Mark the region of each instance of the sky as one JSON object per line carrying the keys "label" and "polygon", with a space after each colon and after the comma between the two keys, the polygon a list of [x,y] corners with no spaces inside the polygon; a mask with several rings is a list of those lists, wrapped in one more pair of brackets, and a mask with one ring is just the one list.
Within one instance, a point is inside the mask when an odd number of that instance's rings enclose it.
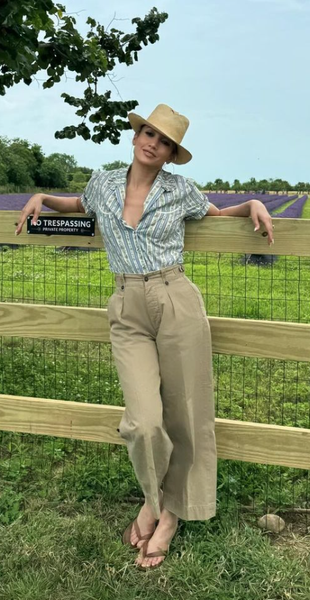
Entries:
{"label": "sky", "polygon": [[[97,90],[102,93],[111,88],[113,100],[136,100],[140,103],[134,111],[146,119],[157,104],[164,103],[188,117],[190,125],[182,143],[193,155],[192,161],[182,166],[169,166],[168,170],[189,177],[202,184],[219,177],[227,181],[281,177],[293,184],[310,179],[310,0],[152,0],[112,0],[105,2],[90,0],[61,0],[69,13],[74,13],[79,31],[87,32],[86,20],[89,15],[107,27],[114,17],[113,26],[125,32],[132,31],[131,18],[143,18],[154,5],[170,16],[159,28],[160,41],[141,50],[138,62],[131,66],[117,65],[113,73],[116,89],[105,76]],[[79,165],[96,169],[117,159],[130,163],[132,158],[132,131],[124,131],[117,147],[106,141],[99,145],[79,137],[72,140],[55,140],[55,130],[80,122],[71,106],[66,105],[60,96],[63,91],[78,96],[81,92],[81,84],[75,82],[72,74],[51,89],[43,90],[44,72],[37,75],[41,81],[32,83],[29,87],[21,83],[10,89],[4,97],[0,97],[0,135],[11,139],[17,137],[40,144],[45,155],[55,152],[67,153],[75,157]]]}

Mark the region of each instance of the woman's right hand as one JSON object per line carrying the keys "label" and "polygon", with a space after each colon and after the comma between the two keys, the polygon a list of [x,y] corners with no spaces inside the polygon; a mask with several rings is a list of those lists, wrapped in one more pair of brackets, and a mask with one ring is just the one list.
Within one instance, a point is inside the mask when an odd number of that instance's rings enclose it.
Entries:
{"label": "woman's right hand", "polygon": [[39,193],[33,195],[26,204],[22,210],[20,214],[20,218],[17,227],[15,231],[15,235],[19,235],[21,233],[23,225],[29,215],[33,214],[33,217],[31,223],[35,225],[40,214],[42,208],[43,200],[43,195]]}

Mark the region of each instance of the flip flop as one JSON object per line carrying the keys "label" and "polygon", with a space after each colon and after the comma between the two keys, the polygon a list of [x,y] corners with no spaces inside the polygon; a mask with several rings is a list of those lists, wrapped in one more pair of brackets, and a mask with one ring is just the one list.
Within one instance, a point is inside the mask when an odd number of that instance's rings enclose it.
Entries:
{"label": "flip flop", "polygon": [[158,551],[147,553],[148,542],[146,541],[141,548],[142,552],[142,556],[143,560],[146,558],[159,557],[163,557],[164,559],[160,562],[155,565],[145,566],[138,564],[137,567],[140,571],[141,570],[145,571],[154,569],[160,567],[163,563],[167,555],[169,551],[169,546],[167,550],[165,550],[159,549]]}
{"label": "flip flop", "polygon": [[125,545],[129,545],[132,549],[139,550],[141,549],[139,548],[138,548],[136,544],[132,544],[130,540],[132,529],[134,529],[136,534],[139,538],[137,543],[140,541],[149,541],[153,535],[154,532],[156,528],[156,522],[154,528],[154,529],[151,533],[145,534],[143,537],[141,534],[140,529],[137,522],[137,517],[134,521],[129,523],[124,532],[122,538],[122,543]]}

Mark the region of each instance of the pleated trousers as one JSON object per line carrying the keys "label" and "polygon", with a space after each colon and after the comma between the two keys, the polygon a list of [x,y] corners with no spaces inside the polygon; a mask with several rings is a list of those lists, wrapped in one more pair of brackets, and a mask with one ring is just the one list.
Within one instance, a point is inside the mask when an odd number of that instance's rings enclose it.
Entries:
{"label": "pleated trousers", "polygon": [[109,300],[108,313],[112,351],[124,396],[125,408],[119,429],[121,437],[125,440],[131,462],[148,504],[152,507],[155,518],[160,519],[159,489],[163,490],[163,506],[183,520],[207,520],[216,514],[216,448],[214,426],[214,409],[211,342],[210,329],[202,297],[199,290],[185,275],[182,265],[176,265],[162,270],[141,275],[130,274],[116,275],[116,290]]}

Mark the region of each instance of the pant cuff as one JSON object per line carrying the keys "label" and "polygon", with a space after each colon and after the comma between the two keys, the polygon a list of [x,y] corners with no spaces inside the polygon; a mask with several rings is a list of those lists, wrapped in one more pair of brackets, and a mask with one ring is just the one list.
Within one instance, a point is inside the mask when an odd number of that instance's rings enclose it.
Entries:
{"label": "pant cuff", "polygon": [[163,507],[175,514],[179,518],[183,520],[208,520],[216,515],[216,502],[211,503],[202,505],[185,506],[181,503],[177,501],[172,497],[164,493],[163,500]]}

